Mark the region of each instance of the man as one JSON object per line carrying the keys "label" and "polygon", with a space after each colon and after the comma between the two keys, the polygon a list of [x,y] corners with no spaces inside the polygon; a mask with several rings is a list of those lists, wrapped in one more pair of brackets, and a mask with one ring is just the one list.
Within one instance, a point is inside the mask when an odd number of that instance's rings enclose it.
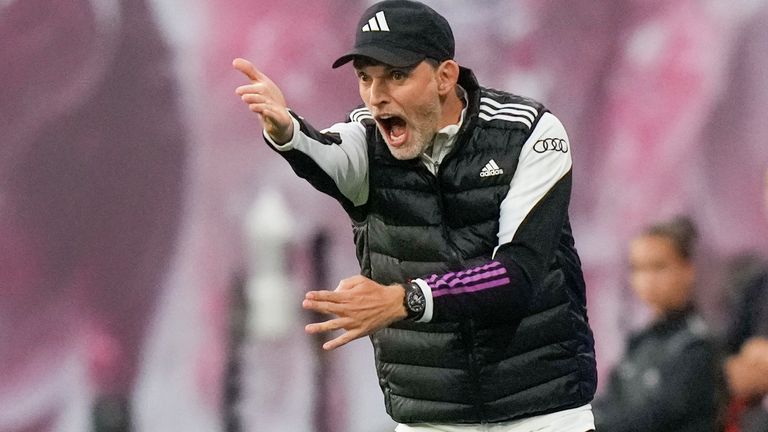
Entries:
{"label": "man", "polygon": [[266,141],[317,189],[337,199],[351,218],[362,274],[342,280],[334,291],[307,292],[303,307],[336,317],[306,326],[308,333],[344,330],[323,346],[329,351],[362,336],[371,336],[387,411],[398,424],[397,431],[472,431],[479,430],[516,431],[585,432],[594,428],[590,404],[596,384],[593,338],[587,321],[584,282],[568,219],[571,178],[570,142],[560,121],[536,101],[479,86],[472,72],[455,62],[453,33],[446,19],[418,1],[388,0],[371,6],[359,20],[354,48],[334,62],[334,68],[353,61],[363,105],[352,111],[347,122],[336,124],[321,132],[287,108],[282,92],[270,79],[243,58],[232,63],[252,81],[236,91],[263,122]]}
{"label": "man", "polygon": [[710,330],[696,309],[694,298],[697,275],[695,250],[698,236],[694,222],[687,217],[677,217],[666,221],[657,222],[645,229],[632,239],[628,249],[629,273],[628,281],[635,294],[653,313],[651,322],[629,338],[624,355],[611,373],[605,391],[593,403],[596,425],[599,431],[625,432],[719,432],[718,418],[721,408],[723,390],[719,350]]}

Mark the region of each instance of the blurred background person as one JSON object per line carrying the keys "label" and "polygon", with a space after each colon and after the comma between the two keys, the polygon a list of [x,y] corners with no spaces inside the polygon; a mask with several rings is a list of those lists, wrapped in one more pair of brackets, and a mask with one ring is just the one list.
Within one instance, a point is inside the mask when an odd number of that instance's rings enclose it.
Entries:
{"label": "blurred background person", "polygon": [[693,300],[696,275],[694,252],[697,234],[693,222],[684,216],[652,225],[631,241],[629,248],[630,284],[638,298],[652,310],[653,319],[649,325],[630,337],[624,355],[610,375],[606,390],[593,403],[597,430],[615,432],[627,431],[642,432],[701,432],[716,431],[722,393],[719,357],[715,340],[704,321],[696,311]]}

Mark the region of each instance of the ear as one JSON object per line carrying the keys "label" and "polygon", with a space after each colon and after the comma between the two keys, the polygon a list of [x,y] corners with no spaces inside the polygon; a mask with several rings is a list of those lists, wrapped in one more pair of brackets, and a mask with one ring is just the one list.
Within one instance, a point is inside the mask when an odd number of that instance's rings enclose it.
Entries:
{"label": "ear", "polygon": [[459,74],[459,64],[453,60],[446,60],[439,65],[437,69],[438,93],[442,96],[454,91],[456,85],[457,85]]}

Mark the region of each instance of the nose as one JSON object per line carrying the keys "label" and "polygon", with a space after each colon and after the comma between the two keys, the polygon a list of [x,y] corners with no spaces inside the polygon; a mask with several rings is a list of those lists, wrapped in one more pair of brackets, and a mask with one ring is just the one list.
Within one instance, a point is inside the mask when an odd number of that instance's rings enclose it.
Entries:
{"label": "nose", "polygon": [[387,83],[383,80],[377,79],[373,79],[370,86],[369,91],[369,103],[374,106],[379,106],[385,104],[389,101],[389,96],[388,92]]}

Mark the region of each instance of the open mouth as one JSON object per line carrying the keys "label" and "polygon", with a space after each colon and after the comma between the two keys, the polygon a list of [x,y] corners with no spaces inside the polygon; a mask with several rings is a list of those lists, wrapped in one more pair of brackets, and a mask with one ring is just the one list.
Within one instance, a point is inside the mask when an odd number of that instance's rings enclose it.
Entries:
{"label": "open mouth", "polygon": [[403,145],[407,138],[407,124],[404,118],[394,115],[387,115],[376,116],[377,123],[384,136],[389,144],[396,147]]}

